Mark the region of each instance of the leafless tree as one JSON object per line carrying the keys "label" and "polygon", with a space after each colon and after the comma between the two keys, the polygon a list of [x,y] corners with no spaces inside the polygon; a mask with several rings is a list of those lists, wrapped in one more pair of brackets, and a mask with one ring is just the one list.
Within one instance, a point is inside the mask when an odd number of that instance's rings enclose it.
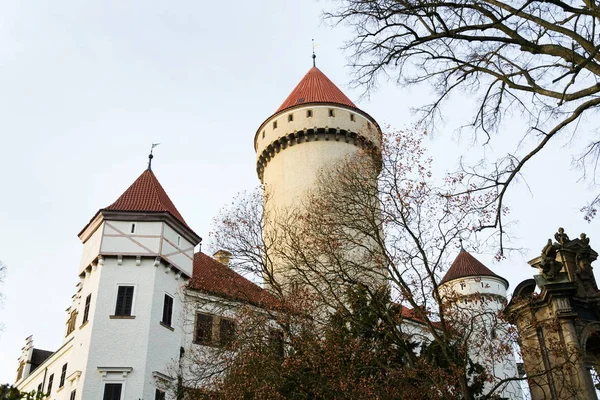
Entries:
{"label": "leafless tree", "polygon": [[[495,217],[478,225],[477,229],[494,228],[503,232],[503,209],[507,191],[517,179],[531,159],[541,152],[554,137],[561,136],[569,140],[576,132],[587,143],[574,156],[574,163],[581,167],[583,177],[596,184],[600,139],[596,130],[578,132],[579,122],[585,119],[591,121],[600,104],[600,39],[598,27],[600,23],[600,7],[592,0],[577,1],[447,0],[338,0],[334,9],[325,15],[331,22],[351,25],[354,35],[347,45],[351,52],[351,63],[356,73],[355,83],[368,91],[374,87],[381,75],[386,75],[403,85],[430,84],[437,94],[435,100],[419,109],[424,121],[432,124],[444,111],[444,106],[456,100],[459,90],[478,97],[478,105],[468,126],[487,144],[497,131],[503,118],[521,114],[527,118],[529,125],[514,143],[515,150],[496,160],[485,160],[475,165],[463,165],[462,170],[468,178],[466,190],[487,193],[490,204],[494,204]],[[588,221],[595,216],[600,197],[594,197],[582,210]],[[499,135],[505,140],[506,132]]]}
{"label": "leafless tree", "polygon": [[[265,277],[283,306],[275,312],[262,311],[260,320],[266,315],[283,332],[291,355],[307,354],[297,348],[307,342],[298,341],[298,331],[327,331],[332,313],[344,317],[349,325],[362,324],[348,297],[348,290],[358,288],[365,293],[380,328],[384,327],[390,348],[404,349],[405,368],[402,373],[416,378],[413,398],[422,398],[426,386],[428,397],[451,396],[468,399],[474,397],[474,384],[489,380],[498,383],[484,394],[490,399],[511,380],[520,378],[494,377],[485,371],[470,367],[470,348],[479,344],[479,352],[492,352],[490,359],[498,359],[513,352],[510,342],[515,334],[496,314],[484,309],[471,310],[467,317],[467,303],[455,301],[452,293],[440,291],[438,283],[450,261],[458,252],[460,238],[474,246],[484,246],[487,238],[475,233],[472,226],[480,220],[494,217],[481,213],[481,203],[487,199],[478,193],[448,196],[448,190],[462,182],[459,178],[438,181],[432,176],[429,159],[422,145],[425,133],[411,130],[385,134],[382,154],[362,153],[323,172],[315,192],[310,194],[306,203],[282,217],[265,214],[270,197],[263,198],[260,191],[240,198],[218,218],[213,239],[216,248],[224,248],[232,253],[231,265],[241,273]],[[256,337],[248,342],[247,329],[242,329],[244,339],[237,343],[245,361],[261,353],[245,349],[256,349]],[[226,376],[230,368],[241,368],[229,351],[223,351],[219,371]],[[498,337],[492,337],[475,320],[489,320]],[[380,301],[381,281],[389,290],[389,301]],[[326,368],[340,364],[339,359],[325,358]],[[261,371],[244,369],[242,377]],[[429,353],[433,360],[447,360],[438,365],[426,358]],[[292,376],[305,369],[285,370]],[[308,321],[312,329],[297,329]],[[285,366],[294,365],[299,359],[293,358]],[[212,379],[220,374],[209,374]]]}

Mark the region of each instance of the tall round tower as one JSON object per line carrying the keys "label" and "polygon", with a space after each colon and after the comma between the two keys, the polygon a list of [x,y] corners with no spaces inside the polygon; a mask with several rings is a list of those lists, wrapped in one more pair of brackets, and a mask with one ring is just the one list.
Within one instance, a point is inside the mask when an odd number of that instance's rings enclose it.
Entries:
{"label": "tall round tower", "polygon": [[440,292],[446,307],[446,319],[461,336],[469,350],[470,358],[484,367],[492,379],[485,383],[484,394],[501,381],[508,380],[496,393],[502,398],[517,400],[522,399],[522,392],[518,383],[509,379],[516,378],[518,373],[516,362],[507,333],[507,325],[500,320],[500,314],[506,304],[508,281],[504,278],[496,274],[462,248],[455,260],[439,284]]}
{"label": "tall round tower", "polygon": [[[264,186],[269,200],[265,202],[266,219],[275,219],[280,211],[293,209],[300,210],[306,207],[310,193],[316,189],[320,175],[325,171],[330,171],[335,165],[367,149],[378,155],[381,149],[381,130],[376,121],[368,114],[360,109],[322,72],[313,66],[276,111],[262,123],[256,132],[254,141],[257,163],[257,173]],[[284,281],[283,272],[275,265],[274,276]],[[373,179],[377,180],[377,172],[371,174]]]}

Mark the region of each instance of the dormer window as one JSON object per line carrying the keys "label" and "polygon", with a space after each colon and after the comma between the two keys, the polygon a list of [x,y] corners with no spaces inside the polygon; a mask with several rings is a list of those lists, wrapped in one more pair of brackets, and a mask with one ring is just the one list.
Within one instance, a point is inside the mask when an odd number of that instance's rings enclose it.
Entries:
{"label": "dormer window", "polygon": [[293,120],[293,114],[289,114],[288,117],[288,122],[292,122]]}
{"label": "dormer window", "polygon": [[333,109],[329,109],[329,117],[333,117],[335,116],[334,111]]}
{"label": "dormer window", "polygon": [[131,225],[131,231],[130,231],[132,234],[135,233],[136,225],[137,224],[133,223]]}
{"label": "dormer window", "polygon": [[277,121],[274,121],[273,124],[273,129],[277,129]]}
{"label": "dormer window", "polygon": [[313,113],[312,114],[312,110],[307,110],[307,116],[308,118],[312,117]]}

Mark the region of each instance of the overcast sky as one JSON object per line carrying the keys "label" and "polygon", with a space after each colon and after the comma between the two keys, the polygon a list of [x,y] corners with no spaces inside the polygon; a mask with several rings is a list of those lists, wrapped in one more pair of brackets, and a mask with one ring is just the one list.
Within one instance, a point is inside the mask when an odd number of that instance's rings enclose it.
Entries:
{"label": "overcast sky", "polygon": [[[0,258],[9,268],[1,291],[5,296],[0,311],[0,383],[14,381],[19,353],[26,337],[33,334],[36,347],[54,351],[61,345],[68,306],[75,288],[81,245],[77,235],[97,210],[112,203],[144,170],[151,142],[160,142],[153,165],[155,173],[182,214],[195,231],[208,240],[212,218],[240,191],[257,186],[253,137],[258,126],[273,113],[311,66],[311,38],[317,42],[317,64],[348,96],[383,125],[404,128],[416,120],[410,109],[426,102],[431,94],[428,86],[406,89],[384,80],[370,98],[360,98],[362,90],[350,88],[351,70],[346,67],[348,54],[341,49],[350,36],[344,27],[332,28],[321,22],[321,11],[331,6],[330,1],[156,1],[7,0],[0,3]],[[597,189],[576,182],[580,175],[570,167],[574,145],[558,139],[524,172],[529,186],[522,184],[509,193],[510,219],[516,221],[514,245],[524,248],[524,256],[515,255],[499,264],[492,261],[492,253],[474,255],[511,282],[511,289],[534,272],[525,261],[539,255],[547,239],[562,225],[573,238],[585,230],[600,251],[600,232],[597,222],[584,223],[579,209]],[[455,168],[460,154],[478,155],[500,151],[526,127],[519,120],[508,121],[501,138],[485,149],[458,138],[454,127],[466,122],[470,107],[465,96],[455,98],[446,110],[446,123],[438,128],[428,146],[434,158],[437,174]]]}

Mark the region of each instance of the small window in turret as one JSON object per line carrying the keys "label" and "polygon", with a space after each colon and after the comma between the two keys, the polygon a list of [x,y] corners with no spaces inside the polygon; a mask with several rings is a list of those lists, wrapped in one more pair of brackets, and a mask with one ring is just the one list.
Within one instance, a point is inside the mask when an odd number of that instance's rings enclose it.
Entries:
{"label": "small window in turret", "polygon": [[131,226],[131,232],[132,234],[135,233],[136,224],[134,223],[132,223]]}
{"label": "small window in turret", "polygon": [[308,118],[312,117],[313,113],[312,115],[312,110],[307,110],[307,117],[310,117]]}
{"label": "small window in turret", "polygon": [[277,129],[277,121],[274,121],[273,124],[273,129]]}
{"label": "small window in turret", "polygon": [[177,246],[180,246],[181,242],[181,236],[178,236],[177,239]]}
{"label": "small window in turret", "polygon": [[333,117],[335,116],[334,111],[333,109],[329,109],[329,117]]}
{"label": "small window in turret", "polygon": [[350,119],[353,123],[355,121],[355,117],[353,113],[350,113]]}
{"label": "small window in turret", "polygon": [[265,131],[263,130],[262,134],[262,138],[265,138]]}
{"label": "small window in turret", "polygon": [[293,114],[289,114],[288,117],[288,122],[292,122],[293,120]]}

